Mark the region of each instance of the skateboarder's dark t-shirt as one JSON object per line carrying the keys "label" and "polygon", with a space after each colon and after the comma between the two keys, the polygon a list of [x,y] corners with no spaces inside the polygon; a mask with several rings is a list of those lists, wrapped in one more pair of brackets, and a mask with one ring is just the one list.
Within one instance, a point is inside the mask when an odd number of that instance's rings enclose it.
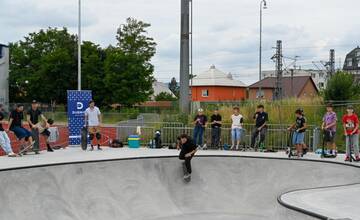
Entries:
{"label": "skateboarder's dark t-shirt", "polygon": [[[211,122],[218,121],[216,122],[221,122],[222,120],[222,119],[221,115],[217,114],[218,115],[214,114],[211,116]],[[217,123],[215,123],[211,125],[212,128],[221,127],[221,124]]]}
{"label": "skateboarder's dark t-shirt", "polygon": [[13,110],[10,114],[10,118],[14,119],[13,120],[10,130],[11,130],[11,128],[16,127],[21,127],[22,125],[22,123],[21,123],[23,119],[23,112],[18,112],[17,110]]}
{"label": "skateboarder's dark t-shirt", "polygon": [[[298,129],[303,128],[305,123],[306,123],[306,118],[303,116],[299,117],[297,117],[296,120],[296,127],[295,125],[296,129]],[[302,129],[304,130],[300,130],[299,133],[302,133],[306,131],[306,129]]]}
{"label": "skateboarder's dark t-shirt", "polygon": [[268,121],[268,114],[265,112],[256,112],[254,116],[254,119],[256,119],[256,123],[255,123],[257,128],[261,127],[262,125]]}
{"label": "skateboarder's dark t-shirt", "polygon": [[4,131],[4,129],[1,122],[4,118],[4,115],[1,111],[0,113],[0,131]]}
{"label": "skateboarder's dark t-shirt", "polygon": [[43,113],[38,109],[35,110],[31,109],[26,113],[30,116],[30,119],[31,123],[35,125],[36,124],[39,122],[39,116]]}
{"label": "skateboarder's dark t-shirt", "polygon": [[196,146],[192,140],[190,139],[188,139],[183,145],[182,143],[181,149],[182,153],[185,153],[186,154],[191,152],[195,150],[196,150]]}

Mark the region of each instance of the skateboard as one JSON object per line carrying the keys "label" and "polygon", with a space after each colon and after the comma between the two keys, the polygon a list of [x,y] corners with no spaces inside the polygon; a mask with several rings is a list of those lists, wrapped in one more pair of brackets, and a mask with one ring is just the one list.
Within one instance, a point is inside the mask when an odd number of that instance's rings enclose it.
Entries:
{"label": "skateboard", "polygon": [[32,142],[31,144],[24,147],[23,145],[21,148],[21,149],[17,155],[21,157],[21,156],[26,155],[27,151],[33,147],[35,142]]}
{"label": "skateboard", "polygon": [[85,125],[81,130],[81,146],[82,150],[85,150],[83,151],[87,150],[88,142],[88,129]]}
{"label": "skateboard", "polygon": [[185,175],[187,175],[188,174],[187,169],[185,165],[185,162],[182,163],[184,177],[184,181],[189,182],[191,181],[191,176],[190,176],[186,178],[185,179]]}

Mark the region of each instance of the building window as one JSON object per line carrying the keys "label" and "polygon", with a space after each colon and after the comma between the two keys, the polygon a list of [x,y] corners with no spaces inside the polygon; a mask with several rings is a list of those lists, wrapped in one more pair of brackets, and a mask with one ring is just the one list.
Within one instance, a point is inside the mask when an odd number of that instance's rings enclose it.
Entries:
{"label": "building window", "polygon": [[319,88],[322,88],[320,89],[324,88],[324,83],[322,82],[319,83]]}
{"label": "building window", "polygon": [[206,88],[205,90],[202,90],[202,97],[208,97],[209,96],[209,92]]}
{"label": "building window", "polygon": [[356,53],[356,57],[360,57],[360,50],[357,50]]}
{"label": "building window", "polygon": [[352,64],[352,59],[347,59],[347,66],[350,67],[354,64]]}
{"label": "building window", "polygon": [[264,98],[265,95],[264,90],[259,90],[257,91],[256,92],[256,97],[257,99]]}

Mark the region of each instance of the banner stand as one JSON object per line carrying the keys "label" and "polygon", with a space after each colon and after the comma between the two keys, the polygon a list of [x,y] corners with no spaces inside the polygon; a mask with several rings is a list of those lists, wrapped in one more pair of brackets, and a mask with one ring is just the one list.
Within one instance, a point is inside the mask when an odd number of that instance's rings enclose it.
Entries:
{"label": "banner stand", "polygon": [[68,119],[69,141],[69,146],[72,147],[79,147],[81,143],[81,129],[85,124],[85,115],[84,113],[87,108],[89,104],[89,102],[92,98],[92,91],[90,90],[80,90],[82,91],[74,90],[68,90],[67,93],[67,105]]}

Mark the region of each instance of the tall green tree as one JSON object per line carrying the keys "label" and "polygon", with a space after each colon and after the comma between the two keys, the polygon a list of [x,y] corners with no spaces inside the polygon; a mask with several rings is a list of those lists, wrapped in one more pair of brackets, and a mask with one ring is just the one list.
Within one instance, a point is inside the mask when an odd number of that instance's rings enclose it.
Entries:
{"label": "tall green tree", "polygon": [[176,97],[180,97],[179,96],[180,91],[179,90],[180,88],[177,82],[175,77],[173,77],[170,82],[168,86],[171,91],[173,92]]}
{"label": "tall green tree", "polygon": [[10,44],[10,74],[9,78],[10,90],[10,97],[11,101],[20,102],[28,102],[33,99],[37,99],[46,102],[54,102],[65,103],[66,99],[66,89],[76,89],[77,76],[76,65],[76,36],[69,34],[66,28],[60,29],[50,28],[38,32],[30,33],[24,40]]}
{"label": "tall green tree", "polygon": [[153,73],[154,71],[154,67],[151,63],[151,58],[156,54],[156,44],[153,39],[147,35],[147,29],[151,25],[132,18],[128,18],[126,24],[120,27],[116,37],[118,41],[116,48],[112,47],[107,49],[105,64],[105,86],[109,89],[111,89],[111,96],[107,97],[107,101],[113,103],[119,103],[128,106],[146,101],[147,101],[152,93],[152,85],[154,81]]}
{"label": "tall green tree", "polygon": [[328,80],[326,89],[324,91],[324,99],[328,101],[330,100],[339,101],[352,100],[360,98],[360,87],[354,80],[354,78],[352,74],[344,72],[338,72],[334,75]]}
{"label": "tall green tree", "polygon": [[110,90],[105,85],[104,79],[105,77],[104,66],[104,62],[106,57],[106,53],[100,46],[93,43],[89,41],[84,41],[82,44],[82,89],[87,90],[85,89],[92,90],[93,99],[95,100],[98,105],[107,105],[105,97],[109,95]]}

